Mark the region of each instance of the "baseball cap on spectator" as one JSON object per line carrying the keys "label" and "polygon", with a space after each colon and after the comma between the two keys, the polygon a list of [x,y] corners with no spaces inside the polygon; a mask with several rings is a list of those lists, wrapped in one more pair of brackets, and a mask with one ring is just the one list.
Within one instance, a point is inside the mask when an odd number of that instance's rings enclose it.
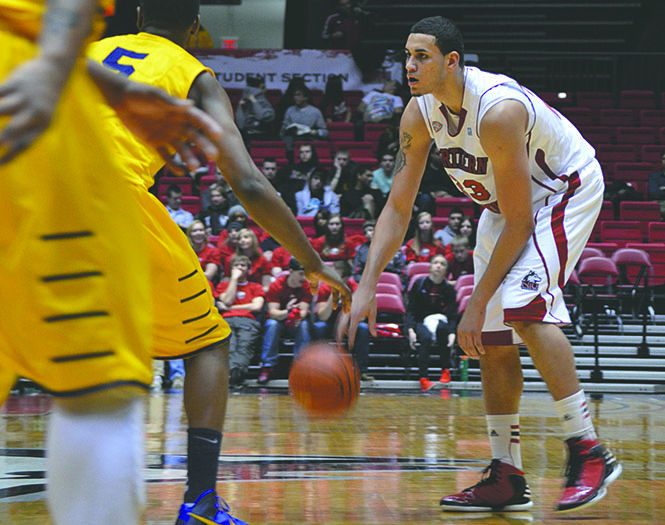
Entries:
{"label": "baseball cap on spectator", "polygon": [[289,270],[293,271],[297,271],[304,270],[304,268],[302,264],[293,257],[292,257],[289,262]]}

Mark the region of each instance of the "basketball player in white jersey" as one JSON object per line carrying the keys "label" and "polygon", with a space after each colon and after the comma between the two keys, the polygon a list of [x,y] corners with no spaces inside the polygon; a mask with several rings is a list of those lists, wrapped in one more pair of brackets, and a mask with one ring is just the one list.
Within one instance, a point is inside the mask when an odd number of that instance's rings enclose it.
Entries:
{"label": "basketball player in white jersey", "polygon": [[432,139],[437,144],[447,172],[463,193],[485,207],[479,223],[474,257],[475,288],[458,327],[458,342],[467,356],[480,359],[487,424],[493,459],[482,482],[441,500],[443,510],[474,512],[524,510],[533,506],[522,469],[518,412],[523,380],[517,344],[523,341],[552,395],[562,423],[569,455],[566,484],[556,509],[561,512],[582,508],[606,496],[606,486],[620,475],[621,465],[598,441],[575,370],[573,350],[559,326],[571,322],[561,293],[596,222],[603,196],[603,176],[593,149],[570,122],[512,79],[465,66],[462,35],[453,23],[442,17],[428,17],[414,24],[406,44],[406,70],[412,97],[401,119],[399,151],[389,200],[378,220],[362,279],[353,297],[351,312],[339,326],[338,339],[348,330],[349,341],[354,340],[357,323],[367,315],[374,330],[376,309],[375,288],[381,271],[398,249],[406,231]]}

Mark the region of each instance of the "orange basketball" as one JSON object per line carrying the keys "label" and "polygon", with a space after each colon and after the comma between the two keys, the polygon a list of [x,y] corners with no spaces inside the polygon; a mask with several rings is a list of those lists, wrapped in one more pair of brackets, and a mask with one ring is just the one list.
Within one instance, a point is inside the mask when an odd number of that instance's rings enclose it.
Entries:
{"label": "orange basketball", "polygon": [[341,352],[326,342],[314,342],[304,347],[292,364],[289,376],[289,386],[291,394],[296,402],[302,407],[309,416],[314,417],[326,418],[339,416],[345,412],[354,404],[358,397],[360,385],[359,376],[359,370],[352,356]]}

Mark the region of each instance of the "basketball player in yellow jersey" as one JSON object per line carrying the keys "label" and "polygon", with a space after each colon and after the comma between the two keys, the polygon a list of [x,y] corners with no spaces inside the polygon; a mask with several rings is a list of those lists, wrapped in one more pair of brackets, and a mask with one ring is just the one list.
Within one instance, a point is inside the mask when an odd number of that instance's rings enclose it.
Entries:
{"label": "basketball player in yellow jersey", "polygon": [[[188,479],[184,502],[177,523],[218,523],[243,523],[219,508],[215,491],[216,476],[228,390],[228,327],[216,311],[211,293],[197,259],[184,236],[161,204],[147,190],[153,183],[153,176],[162,165],[161,159],[111,120],[114,141],[130,178],[137,187],[136,196],[143,210],[144,224],[149,234],[156,282],[154,301],[155,313],[155,356],[163,358],[186,357],[185,408],[188,418]],[[336,273],[324,264],[312,248],[295,218],[251,160],[234,121],[228,98],[210,70],[183,49],[183,45],[199,25],[199,0],[145,0],[140,2],[139,21],[141,33],[109,38],[93,44],[88,51],[89,56],[120,74],[164,88],[172,95],[189,99],[216,120],[223,130],[222,137],[218,143],[221,153],[218,163],[236,195],[254,219],[304,265],[315,287],[319,279],[329,282],[348,308],[349,292]]]}
{"label": "basketball player in yellow jersey", "polygon": [[56,525],[135,524],[139,521],[142,496],[140,469],[142,462],[142,403],[139,396],[150,383],[149,349],[151,345],[149,271],[143,233],[135,227],[140,217],[127,186],[116,175],[118,171],[103,132],[97,128],[96,111],[103,92],[129,127],[160,149],[172,146],[190,156],[187,144],[179,136],[195,141],[213,156],[217,149],[194,130],[201,126],[214,136],[221,130],[201,112],[152,87],[134,84],[95,65],[86,73],[86,62],[78,58],[98,4],[91,0],[50,0],[47,11],[42,0],[0,0],[0,235],[0,403],[17,375],[39,382],[57,398],[48,429],[48,501]]}

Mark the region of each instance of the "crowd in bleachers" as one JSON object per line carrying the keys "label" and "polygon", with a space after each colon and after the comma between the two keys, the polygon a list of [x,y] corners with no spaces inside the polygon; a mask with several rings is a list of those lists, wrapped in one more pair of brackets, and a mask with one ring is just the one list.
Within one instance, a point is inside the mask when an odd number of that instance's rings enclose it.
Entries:
{"label": "crowd in bleachers", "polygon": [[[293,211],[324,261],[341,263],[335,268],[353,285],[361,276],[374,226],[390,189],[397,145],[395,125],[402,105],[391,112],[383,123],[365,122],[356,110],[363,105],[361,93],[339,91],[339,86],[326,95],[305,89],[303,93],[324,116],[327,132],[325,140],[301,141],[296,135],[294,158],[290,158],[285,142],[272,135],[271,140],[248,139],[248,148],[253,159]],[[652,92],[622,92],[617,106],[608,94],[578,93],[575,103],[570,95],[543,94],[543,99],[566,115],[595,147],[607,182],[606,200],[587,247],[596,250],[594,258],[608,260],[621,248],[639,249],[646,255],[651,286],[665,285],[665,224],[662,220],[665,201],[665,93],[659,103]],[[331,299],[304,298],[293,315],[294,305],[278,301],[273,288],[277,282],[283,288],[291,273],[290,255],[249,218],[229,189],[221,173],[211,168],[190,178],[162,175],[156,188],[177,223],[185,228],[218,300],[234,277],[234,259],[242,255],[247,263],[246,282],[258,284],[264,299],[260,309],[244,316],[272,330],[279,325],[301,345],[312,337],[330,337],[329,312],[321,306]],[[384,335],[411,338],[404,324],[409,302],[404,302],[415,282],[427,275],[432,257],[443,255],[446,267],[445,281],[455,288],[455,311],[462,312],[473,285],[460,277],[473,274],[473,251],[478,207],[467,198],[457,196],[444,175],[437,154],[432,152],[414,209],[412,223],[403,246],[385,270],[394,277],[392,298],[383,298],[388,287],[378,292],[388,318],[395,313],[401,325],[396,331],[389,322],[382,329]],[[275,361],[277,336],[260,338],[255,344],[263,347],[261,383],[268,382]],[[281,127],[279,120],[293,104],[282,101],[282,94],[267,90],[264,95],[276,109],[275,131]],[[589,263],[572,276],[573,282],[584,281],[591,272]],[[246,371],[247,362],[233,374],[232,383],[240,383]],[[237,107],[243,95],[230,90],[231,100]],[[221,307],[226,316],[239,317],[232,309]],[[363,376],[368,378],[365,358]],[[362,338],[359,347],[368,347]]]}

